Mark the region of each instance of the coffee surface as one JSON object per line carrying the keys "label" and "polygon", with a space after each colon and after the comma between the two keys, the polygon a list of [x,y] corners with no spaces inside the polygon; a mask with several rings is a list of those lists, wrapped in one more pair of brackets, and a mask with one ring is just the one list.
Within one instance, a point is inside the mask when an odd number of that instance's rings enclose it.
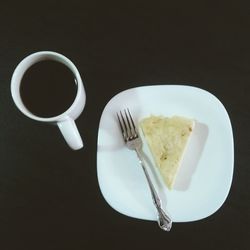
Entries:
{"label": "coffee surface", "polygon": [[24,104],[29,111],[35,115],[41,117],[51,117],[56,116],[62,113],[68,109],[72,104],[76,96],[77,90],[77,83],[75,78],[72,72],[68,67],[61,63],[51,60],[44,60],[36,63],[29,68],[25,73],[21,81],[20,90],[21,97]]}

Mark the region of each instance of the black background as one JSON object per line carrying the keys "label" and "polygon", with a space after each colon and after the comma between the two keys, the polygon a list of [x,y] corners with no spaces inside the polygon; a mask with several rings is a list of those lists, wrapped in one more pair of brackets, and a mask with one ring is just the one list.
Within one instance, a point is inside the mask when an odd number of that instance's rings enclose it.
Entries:
{"label": "black background", "polygon": [[[250,121],[249,101],[250,87],[250,9],[247,4],[238,1],[216,2],[166,1],[159,3],[155,1],[129,4],[124,1],[109,2],[105,1],[35,1],[30,3],[23,1],[6,1],[0,8],[0,175],[0,249],[6,250],[13,249],[135,249],[243,249],[249,249],[250,225],[249,171],[250,139],[249,127]],[[97,135],[100,116],[105,105],[112,96],[127,88],[153,84],[184,84],[196,86],[208,90],[219,98],[226,107],[232,122],[235,144],[235,164],[234,177],[230,194],[221,209],[207,219],[190,223],[175,223],[170,233],[163,232],[158,228],[156,223],[129,218],[114,211],[104,200],[99,190],[96,173],[96,163]],[[10,94],[10,82],[11,76],[18,62],[29,54],[41,50],[50,50],[62,53],[74,62],[82,75],[87,95],[86,108],[76,122],[86,146],[80,151],[70,151],[56,127],[44,125],[26,118],[15,107]]]}

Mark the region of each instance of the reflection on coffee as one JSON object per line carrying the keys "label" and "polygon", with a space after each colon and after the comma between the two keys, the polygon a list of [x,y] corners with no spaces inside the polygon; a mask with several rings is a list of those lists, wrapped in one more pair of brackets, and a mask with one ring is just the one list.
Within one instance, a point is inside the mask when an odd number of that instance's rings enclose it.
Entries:
{"label": "reflection on coffee", "polygon": [[62,113],[68,109],[72,104],[76,96],[77,90],[77,83],[74,75],[68,67],[61,63],[51,60],[45,60],[36,63],[29,68],[25,73],[21,81],[20,90],[21,97],[24,104],[29,111],[35,115],[41,117],[51,117],[56,116]]}

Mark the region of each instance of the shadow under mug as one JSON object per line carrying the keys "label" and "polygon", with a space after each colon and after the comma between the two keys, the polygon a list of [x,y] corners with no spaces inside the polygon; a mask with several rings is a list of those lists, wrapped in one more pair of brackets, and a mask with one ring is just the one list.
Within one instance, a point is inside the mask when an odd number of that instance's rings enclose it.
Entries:
{"label": "shadow under mug", "polygon": [[[75,119],[80,115],[84,108],[86,100],[86,96],[84,88],[81,77],[75,65],[68,58],[61,54],[55,52],[49,51],[40,51],[32,54],[24,58],[17,66],[12,76],[11,83],[11,92],[13,100],[17,107],[23,114],[32,119],[38,121],[50,124],[54,124],[58,126],[64,138],[69,146],[74,150],[79,149],[83,147],[83,143],[80,135],[75,123]],[[30,112],[24,104],[21,97],[20,90],[21,81],[23,76],[28,69],[34,64],[44,60],[53,60],[59,62],[63,64],[71,70],[76,80],[77,87],[77,91],[76,96],[72,104],[69,108],[59,115],[51,117],[46,118],[37,116]]]}

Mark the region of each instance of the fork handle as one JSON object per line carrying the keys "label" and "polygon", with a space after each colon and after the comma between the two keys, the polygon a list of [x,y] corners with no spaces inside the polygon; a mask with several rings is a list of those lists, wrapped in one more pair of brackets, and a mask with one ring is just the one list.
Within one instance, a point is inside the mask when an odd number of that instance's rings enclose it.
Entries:
{"label": "fork handle", "polygon": [[139,161],[139,162],[142,167],[148,183],[151,193],[153,201],[158,213],[158,221],[159,227],[165,231],[170,231],[170,230],[172,226],[172,221],[170,217],[166,214],[162,208],[161,200],[160,199],[157,193],[151,180],[147,170],[144,163],[143,157],[139,149],[134,150],[136,151]]}

